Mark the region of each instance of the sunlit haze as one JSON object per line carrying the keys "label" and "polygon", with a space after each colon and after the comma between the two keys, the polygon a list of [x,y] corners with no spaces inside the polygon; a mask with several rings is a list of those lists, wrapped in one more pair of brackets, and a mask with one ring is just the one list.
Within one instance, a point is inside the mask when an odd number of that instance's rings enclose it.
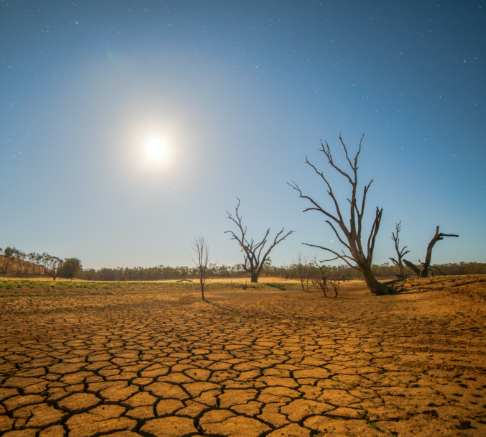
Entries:
{"label": "sunlit haze", "polygon": [[320,141],[328,141],[337,164],[347,165],[339,140],[340,132],[353,157],[364,132],[363,147],[359,163],[359,192],[373,178],[366,206],[365,228],[368,234],[377,205],[384,210],[373,263],[382,264],[395,254],[391,234],[398,222],[402,223],[401,243],[409,248],[412,262],[422,259],[438,224],[442,232],[461,235],[441,241],[434,247],[434,262],[486,261],[484,218],[486,214],[486,127],[485,84],[486,8],[478,1],[444,2],[403,1],[385,2],[329,1],[116,1],[79,1],[71,2],[0,2],[0,175],[2,187],[0,247],[14,246],[27,252],[46,252],[63,258],[78,257],[86,268],[170,265],[191,265],[190,242],[198,235],[206,237],[214,263],[232,265],[244,261],[239,248],[224,231],[236,229],[227,217],[241,198],[240,210],[249,236],[258,239],[271,227],[271,238],[281,229],[296,231],[271,253],[274,265],[290,264],[299,252],[322,259],[330,257],[301,243],[310,243],[342,249],[322,214],[302,211],[310,205],[286,184],[292,180],[327,208],[332,208],[323,182],[304,161],[306,157],[326,174],[348,218],[349,183],[329,166],[320,149]]}

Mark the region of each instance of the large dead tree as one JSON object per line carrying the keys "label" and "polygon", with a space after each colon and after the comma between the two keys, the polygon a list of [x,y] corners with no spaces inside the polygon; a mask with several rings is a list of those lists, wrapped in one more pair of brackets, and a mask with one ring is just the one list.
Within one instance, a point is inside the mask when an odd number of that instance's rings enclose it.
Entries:
{"label": "large dead tree", "polygon": [[430,269],[435,268],[441,271],[436,267],[431,265],[432,254],[432,250],[434,246],[438,241],[443,240],[444,237],[459,237],[459,235],[453,234],[447,234],[439,233],[439,226],[436,227],[436,232],[434,236],[428,245],[426,255],[425,262],[423,263],[419,260],[422,265],[422,269],[420,273],[420,277],[423,278],[428,277],[429,271],[433,271]]}
{"label": "large dead tree", "polygon": [[406,254],[411,251],[406,251],[407,246],[406,246],[399,250],[399,233],[401,229],[401,221],[396,226],[396,234],[392,231],[392,239],[395,245],[395,249],[397,253],[397,259],[391,258],[390,259],[393,263],[399,267],[399,279],[404,279],[404,267],[402,259]]}
{"label": "large dead tree", "polygon": [[247,232],[247,228],[242,226],[242,218],[239,213],[240,199],[238,199],[238,204],[235,209],[235,218],[231,213],[227,212],[228,218],[236,224],[239,230],[239,236],[232,231],[225,231],[225,233],[231,234],[233,239],[238,242],[244,255],[244,262],[243,267],[246,272],[250,273],[251,281],[255,283],[257,282],[265,262],[270,260],[269,256],[274,247],[294,232],[295,231],[290,231],[286,234],[281,236],[284,232],[284,228],[277,234],[273,242],[268,249],[262,256],[263,250],[268,240],[267,239],[270,232],[270,227],[266,232],[262,240],[257,244],[252,238],[249,242],[246,236]]}
{"label": "large dead tree", "polygon": [[[371,267],[376,238],[380,225],[383,209],[376,208],[375,217],[365,248],[362,243],[362,224],[367,193],[372,182],[364,186],[363,196],[359,207],[357,199],[358,179],[358,159],[364,134],[360,141],[359,149],[353,161],[349,158],[347,149],[340,134],[339,138],[344,150],[347,161],[352,171],[351,176],[335,164],[328,143],[324,145],[321,141],[322,151],[332,167],[348,181],[352,188],[351,199],[347,199],[350,206],[350,216],[349,227],[345,223],[340,208],[330,184],[322,172],[318,171],[316,167],[306,159],[306,163],[318,174],[327,187],[327,192],[334,205],[335,213],[331,213],[328,208],[323,208],[312,198],[303,194],[298,185],[293,181],[289,185],[298,192],[300,197],[308,200],[313,206],[303,211],[318,211],[327,217],[326,223],[330,225],[340,243],[347,249],[347,253],[343,250],[341,254],[329,248],[311,244],[303,243],[311,247],[319,248],[335,255],[332,259],[321,261],[326,262],[341,259],[350,267],[359,271],[363,274],[368,289],[375,295],[382,295],[393,294],[394,290],[376,280]],[[334,225],[337,225],[344,236],[343,238]]]}

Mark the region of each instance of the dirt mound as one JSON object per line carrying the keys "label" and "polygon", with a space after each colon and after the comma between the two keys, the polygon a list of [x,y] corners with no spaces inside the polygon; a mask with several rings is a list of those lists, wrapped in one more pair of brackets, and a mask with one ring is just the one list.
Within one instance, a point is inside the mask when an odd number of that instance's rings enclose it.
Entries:
{"label": "dirt mound", "polygon": [[481,300],[486,300],[486,275],[466,275],[462,276],[443,276],[431,278],[417,279],[409,279],[397,282],[392,286],[399,292],[406,291],[422,291],[445,290],[454,295],[456,295]]}

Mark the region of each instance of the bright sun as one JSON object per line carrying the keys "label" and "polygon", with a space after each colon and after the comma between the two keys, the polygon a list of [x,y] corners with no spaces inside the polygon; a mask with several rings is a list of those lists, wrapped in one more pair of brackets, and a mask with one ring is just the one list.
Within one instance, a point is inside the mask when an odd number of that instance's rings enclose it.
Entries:
{"label": "bright sun", "polygon": [[162,131],[147,131],[139,136],[136,142],[137,145],[136,152],[141,165],[148,170],[157,172],[161,170],[166,171],[170,169],[174,165],[177,154],[177,149],[172,136],[166,132]]}
{"label": "bright sun", "polygon": [[164,158],[167,149],[166,148],[164,141],[158,138],[153,138],[146,142],[146,152],[149,158],[153,159],[154,160],[159,160],[163,158]]}

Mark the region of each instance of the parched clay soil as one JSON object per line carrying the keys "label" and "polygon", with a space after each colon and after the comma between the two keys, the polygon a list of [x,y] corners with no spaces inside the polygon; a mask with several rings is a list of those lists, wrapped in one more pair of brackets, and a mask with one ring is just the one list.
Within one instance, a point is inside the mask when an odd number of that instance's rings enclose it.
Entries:
{"label": "parched clay soil", "polygon": [[485,322],[486,308],[484,276],[469,276],[407,281],[398,285],[399,295],[379,297],[370,296],[361,283],[345,283],[337,299],[325,298],[320,293],[272,288],[261,290],[210,289],[204,303],[196,291],[161,289],[148,285],[110,290],[105,284],[94,290],[64,290],[60,287],[34,295],[22,286],[0,293],[0,434],[7,436],[120,436],[230,436],[234,437],[381,436],[486,436],[486,351]]}

